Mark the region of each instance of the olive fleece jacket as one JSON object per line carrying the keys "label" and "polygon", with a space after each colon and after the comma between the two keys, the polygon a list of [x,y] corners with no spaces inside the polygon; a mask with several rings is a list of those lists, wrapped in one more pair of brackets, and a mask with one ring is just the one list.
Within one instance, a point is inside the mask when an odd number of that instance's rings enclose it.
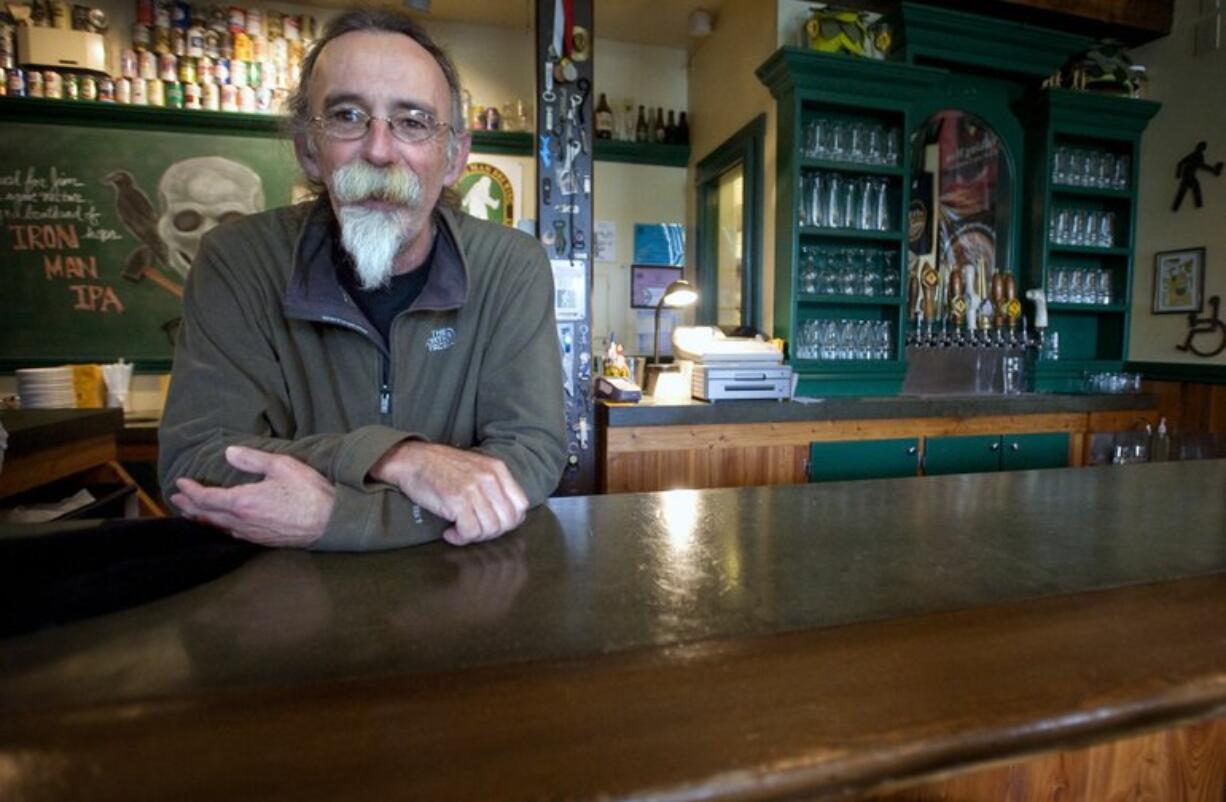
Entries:
{"label": "olive fleece jacket", "polygon": [[211,486],[232,486],[260,479],[229,466],[223,450],[233,444],[294,456],[336,484],[336,504],[316,550],[374,550],[420,543],[439,538],[449,524],[409,501],[397,488],[371,480],[369,470],[395,444],[411,438],[479,451],[503,460],[534,506],[555,490],[565,462],[564,404],[550,264],[540,244],[529,235],[440,207],[434,217],[441,238],[426,285],[413,304],[394,319],[387,344],[345,292],[338,281],[333,214],[326,195],[315,202],[260,213],[214,229],[203,239],[188,279],[170,389],[160,431],[159,477],[166,495],[173,493],[176,478],[189,477]]}

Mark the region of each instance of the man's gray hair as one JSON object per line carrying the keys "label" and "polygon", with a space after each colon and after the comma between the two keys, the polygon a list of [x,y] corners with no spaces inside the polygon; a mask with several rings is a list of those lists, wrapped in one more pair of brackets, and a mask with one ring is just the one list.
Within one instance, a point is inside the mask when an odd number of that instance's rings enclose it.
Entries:
{"label": "man's gray hair", "polygon": [[[463,117],[460,77],[455,65],[445,51],[432,40],[424,29],[403,12],[389,9],[364,8],[344,12],[328,23],[322,36],[312,44],[303,61],[299,83],[289,96],[287,102],[290,131],[293,135],[306,134],[311,116],[309,101],[310,83],[319,54],[327,44],[345,34],[362,31],[383,32],[405,35],[417,43],[431,55],[443,73],[448,84],[451,103],[451,118],[448,139],[448,154],[450,159],[454,159],[457,147],[456,136],[465,132],[466,122]],[[394,80],[396,76],[388,76],[388,80]]]}

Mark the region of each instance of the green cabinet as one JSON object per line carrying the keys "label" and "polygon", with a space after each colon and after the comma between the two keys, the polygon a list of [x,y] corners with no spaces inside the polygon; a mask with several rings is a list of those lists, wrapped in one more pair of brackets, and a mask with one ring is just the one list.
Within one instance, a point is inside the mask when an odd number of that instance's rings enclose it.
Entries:
{"label": "green cabinet", "polygon": [[916,476],[918,472],[919,458],[919,438],[901,438],[895,439],[856,441],[817,442],[810,444],[808,475],[811,482]]}
{"label": "green cabinet", "polygon": [[1056,360],[1047,352],[1037,365],[1036,389],[1052,391],[1079,391],[1086,371],[1121,371],[1128,354],[1128,335],[1133,281],[1140,143],[1143,130],[1160,105],[1142,100],[1054,88],[1041,91],[1030,104],[1036,125],[1028,147],[1033,168],[1028,175],[1031,214],[1027,286],[1043,287],[1048,301],[1049,333],[1058,335],[1059,351]]}
{"label": "green cabinet", "polygon": [[955,436],[928,438],[925,443],[923,466],[925,475],[937,475],[1064,467],[1069,465],[1069,434],[1065,432],[1027,434]]}

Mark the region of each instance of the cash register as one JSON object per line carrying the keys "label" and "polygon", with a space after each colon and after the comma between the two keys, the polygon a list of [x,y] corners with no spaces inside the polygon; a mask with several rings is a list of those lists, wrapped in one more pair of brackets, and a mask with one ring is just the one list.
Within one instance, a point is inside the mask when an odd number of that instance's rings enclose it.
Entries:
{"label": "cash register", "polygon": [[765,399],[786,400],[791,396],[792,368],[783,364],[783,354],[775,345],[758,337],[737,337],[726,335],[718,326],[677,327],[672,334],[673,352],[677,358],[693,362],[691,392],[693,397],[710,401],[737,399]]}

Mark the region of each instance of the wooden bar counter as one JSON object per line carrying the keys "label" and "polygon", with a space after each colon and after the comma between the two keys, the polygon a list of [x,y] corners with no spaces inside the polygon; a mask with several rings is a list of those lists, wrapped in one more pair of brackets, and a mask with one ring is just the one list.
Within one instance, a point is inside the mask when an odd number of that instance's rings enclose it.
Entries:
{"label": "wooden bar counter", "polygon": [[[1226,747],[1226,460],[822,484],[556,499],[534,512],[521,530],[488,544],[458,550],[440,543],[391,552],[357,555],[259,551],[219,577],[128,609],[0,639],[0,800],[399,800],[823,799],[960,800],[1223,800]],[[182,536],[183,522],[150,521],[165,537]],[[141,570],[154,581],[160,569],[150,561]]]}

